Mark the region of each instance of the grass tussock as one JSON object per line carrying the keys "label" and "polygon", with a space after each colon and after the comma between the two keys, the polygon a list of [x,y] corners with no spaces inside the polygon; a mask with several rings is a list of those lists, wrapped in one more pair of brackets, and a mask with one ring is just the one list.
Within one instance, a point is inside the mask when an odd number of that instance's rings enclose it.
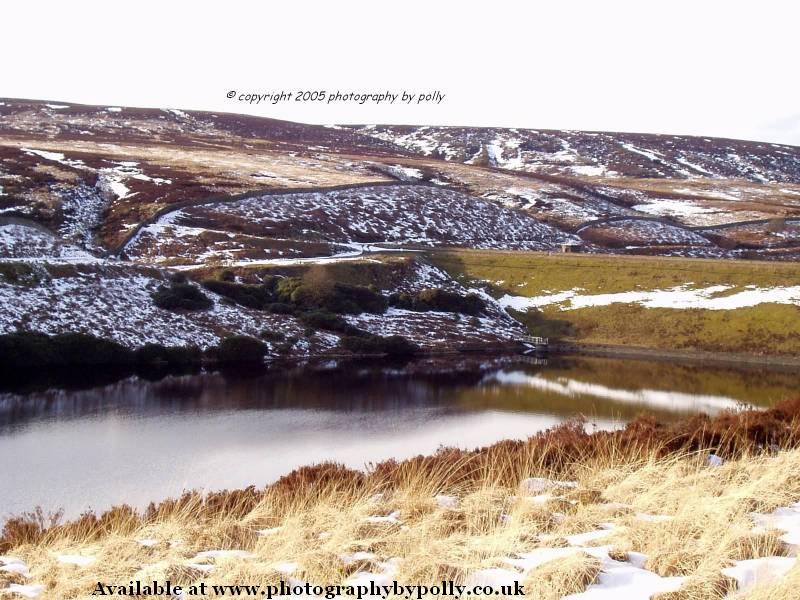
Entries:
{"label": "grass tussock", "polygon": [[[720,572],[738,560],[786,555],[789,550],[776,530],[753,530],[752,512],[767,512],[800,499],[800,399],[765,411],[739,411],[712,417],[699,416],[666,426],[644,417],[615,432],[586,433],[581,425],[572,422],[521,442],[505,442],[471,452],[449,449],[401,462],[387,461],[361,472],[330,463],[298,469],[265,489],[250,488],[206,494],[193,493],[152,505],[140,513],[125,506],[65,522],[37,511],[8,520],[0,537],[0,555],[14,555],[30,566],[30,577],[1,572],[0,587],[23,580],[45,585],[47,598],[89,598],[95,582],[126,583],[132,579],[215,584],[274,584],[290,576],[321,584],[338,584],[359,572],[386,573],[403,584],[430,584],[447,578],[462,583],[484,568],[517,572],[530,598],[557,598],[582,591],[597,581],[602,565],[589,551],[602,544],[616,561],[642,553],[645,568],[658,575],[687,577],[680,590],[659,595],[660,600],[722,599],[736,584]],[[784,579],[771,583],[769,594],[759,589],[742,597],[792,599],[799,572],[795,567]],[[542,549],[563,549],[551,559],[526,570],[513,561]],[[602,530],[603,535],[577,545],[571,536]],[[707,464],[709,451],[726,459],[720,467]],[[89,556],[89,564],[76,565],[62,559]],[[543,478],[542,490],[528,478]]]}

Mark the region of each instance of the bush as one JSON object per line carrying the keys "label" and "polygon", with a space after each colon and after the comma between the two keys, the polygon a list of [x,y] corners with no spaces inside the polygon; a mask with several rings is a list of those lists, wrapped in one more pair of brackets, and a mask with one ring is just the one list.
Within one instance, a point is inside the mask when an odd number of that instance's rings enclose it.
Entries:
{"label": "bush", "polygon": [[269,276],[261,285],[242,284],[216,279],[203,281],[203,287],[240,305],[259,310],[266,310],[275,314],[294,314],[297,310],[308,311],[320,310],[338,314],[358,314],[364,312],[383,314],[388,306],[387,300],[379,293],[366,287],[333,282],[315,277],[300,278],[292,277],[278,278]]}
{"label": "bush", "polygon": [[372,335],[367,335],[363,336],[343,336],[340,340],[339,346],[344,349],[357,354],[384,354],[391,357],[408,357],[419,353],[420,349],[417,345],[401,336],[392,336],[384,337]]}
{"label": "bush", "polygon": [[262,340],[263,339],[270,342],[281,342],[285,340],[285,334],[279,331],[264,330],[259,334]]}
{"label": "bush", "polygon": [[394,294],[389,298],[390,305],[399,308],[421,312],[434,311],[453,312],[476,316],[484,312],[486,307],[484,301],[478,295],[470,293],[464,296],[446,290],[435,288],[429,288],[412,295],[404,293]]}
{"label": "bush", "polygon": [[302,285],[302,280],[294,277],[287,277],[279,280],[275,285],[275,290],[278,301],[286,303],[291,303],[292,299],[292,295],[296,289]]}
{"label": "bush", "polygon": [[202,352],[198,347],[194,346],[183,347],[179,346],[164,346],[160,344],[149,343],[139,348],[135,351],[135,359],[138,364],[144,366],[155,366],[159,365],[174,366],[186,366],[199,364],[202,360]]}
{"label": "bush", "polygon": [[258,285],[240,284],[232,282],[219,280],[206,280],[202,282],[204,288],[231,300],[237,304],[258,310],[263,310],[269,305],[275,302],[276,298],[275,293],[272,287],[267,285]]}
{"label": "bush", "polygon": [[278,286],[281,301],[288,302],[303,310],[311,310],[318,309],[339,314],[358,314],[364,312],[379,314],[384,313],[388,305],[387,301],[381,294],[366,287],[341,283],[319,283],[315,281],[305,281],[294,278],[280,282]]}
{"label": "bush", "polygon": [[232,336],[224,339],[213,351],[212,354],[220,363],[258,363],[262,362],[267,352],[267,346],[259,340],[248,336]]}
{"label": "bush", "polygon": [[361,330],[351,325],[342,317],[336,314],[327,311],[317,310],[301,314],[299,318],[300,322],[307,327],[317,330],[322,329],[346,334],[356,336],[364,334]]}
{"label": "bush", "polygon": [[0,367],[5,369],[43,367],[96,366],[112,366],[131,365],[135,359],[131,350],[113,341],[99,338],[88,334],[72,333],[49,336],[45,334],[29,332],[20,332],[0,336]]}
{"label": "bush", "polygon": [[37,283],[41,278],[42,274],[35,269],[32,265],[21,263],[0,263],[0,279],[1,279],[13,284],[24,284],[31,285]]}
{"label": "bush", "polygon": [[169,286],[161,286],[152,295],[153,301],[157,307],[168,310],[207,310],[213,306],[213,301],[202,293],[200,289],[189,283],[173,283]]}
{"label": "bush", "polygon": [[293,306],[289,304],[280,302],[275,302],[267,305],[266,308],[267,312],[274,314],[293,314],[295,310]]}
{"label": "bush", "polygon": [[177,271],[170,274],[168,278],[170,282],[175,284],[188,283],[188,279],[186,274],[179,271]]}
{"label": "bush", "polygon": [[80,333],[68,333],[54,336],[51,339],[57,354],[62,360],[65,365],[121,365],[133,363],[133,352],[129,349],[114,341]]}

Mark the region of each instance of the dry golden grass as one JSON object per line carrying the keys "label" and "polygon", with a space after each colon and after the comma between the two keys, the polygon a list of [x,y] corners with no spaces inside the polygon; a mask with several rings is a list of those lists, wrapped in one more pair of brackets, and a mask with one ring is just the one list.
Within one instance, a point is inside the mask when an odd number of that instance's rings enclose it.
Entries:
{"label": "dry golden grass", "polygon": [[[46,586],[45,598],[89,598],[97,581],[123,585],[132,580],[191,583],[276,585],[287,576],[287,563],[294,563],[293,577],[321,585],[343,584],[356,572],[382,573],[391,567],[391,578],[402,584],[433,584],[447,578],[461,584],[480,569],[517,570],[530,598],[557,598],[582,591],[596,581],[602,563],[584,550],[603,545],[614,560],[626,560],[632,551],[647,554],[645,568],[661,576],[687,576],[679,591],[657,596],[658,600],[692,600],[722,598],[736,585],[720,572],[737,560],[785,555],[788,549],[775,531],[754,531],[750,512],[768,512],[800,500],[800,450],[787,442],[781,450],[760,451],[756,445],[719,443],[725,436],[710,438],[731,457],[721,466],[708,466],[706,448],[668,449],[668,443],[641,443],[634,452],[624,436],[594,436],[595,448],[577,460],[557,464],[541,458],[549,453],[535,444],[500,444],[495,452],[471,453],[452,452],[406,462],[379,465],[366,474],[331,465],[299,470],[263,491],[250,489],[204,496],[192,494],[151,507],[141,516],[125,508],[51,527],[40,516],[9,522],[0,541],[0,553],[21,558],[30,568],[30,578],[2,572],[0,587],[25,581]],[[601,530],[607,534],[525,572],[508,560],[541,548],[568,548],[568,536]],[[800,571],[797,567],[766,591],[758,588],[739,598],[794,599]],[[519,484],[525,477],[565,478],[575,479],[577,487],[552,487],[536,493]],[[59,556],[94,556],[94,563],[82,566],[61,562]],[[735,430],[746,418],[745,413],[720,418]],[[239,553],[217,557],[199,554],[214,550],[233,550]],[[768,420],[789,412],[786,406],[765,412]],[[566,448],[562,431],[555,438]]]}

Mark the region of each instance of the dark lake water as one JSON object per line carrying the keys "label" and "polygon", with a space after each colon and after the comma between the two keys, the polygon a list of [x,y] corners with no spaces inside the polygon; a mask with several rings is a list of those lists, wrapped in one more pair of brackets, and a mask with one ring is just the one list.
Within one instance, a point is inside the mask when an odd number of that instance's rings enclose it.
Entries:
{"label": "dark lake water", "polygon": [[[0,491],[0,520],[38,505],[49,511],[63,508],[69,517],[89,508],[101,510],[122,502],[143,508],[148,502],[176,495],[186,489],[219,489],[266,484],[299,466],[331,459],[359,469],[369,462],[433,452],[440,446],[477,447],[507,438],[523,438],[580,414],[586,416],[588,428],[615,428],[645,410],[669,420],[697,411],[715,412],[745,404],[767,406],[800,391],[800,374],[597,358],[562,358],[542,364],[532,362],[498,363],[472,359],[462,364],[362,365],[332,363],[303,368],[277,368],[257,374],[208,373],[166,376],[155,381],[132,375],[103,382],[82,377],[51,387],[39,380],[34,386],[0,382],[0,456],[4,471]],[[430,374],[432,365],[442,372]]]}

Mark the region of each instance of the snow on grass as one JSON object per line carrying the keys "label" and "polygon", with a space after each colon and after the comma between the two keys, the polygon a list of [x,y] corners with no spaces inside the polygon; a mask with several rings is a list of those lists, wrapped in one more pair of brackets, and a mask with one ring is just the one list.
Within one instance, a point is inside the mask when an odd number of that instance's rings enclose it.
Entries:
{"label": "snow on grass", "polygon": [[0,592],[7,592],[13,594],[17,594],[25,598],[33,599],[34,598],[38,598],[45,588],[42,584],[17,584],[11,583],[7,589],[0,589]]}
{"label": "snow on grass", "polygon": [[490,316],[472,318],[450,313],[430,311],[420,312],[394,308],[390,308],[384,315],[363,314],[344,317],[350,324],[374,335],[386,336],[401,335],[424,348],[429,348],[446,346],[452,348],[453,344],[471,343],[475,344],[511,342],[521,336],[520,325],[509,318],[494,314]]}
{"label": "snow on grass", "polygon": [[183,209],[187,226],[195,215],[199,218],[232,217],[243,220],[258,228],[264,237],[277,237],[288,228],[301,228],[306,236],[334,243],[417,243],[429,245],[454,244],[482,248],[552,249],[558,244],[575,238],[539,221],[527,213],[515,211],[457,192],[429,186],[397,185],[311,193],[276,194],[217,204]]}
{"label": "snow on grass", "polygon": [[684,228],[657,221],[647,220],[626,219],[582,227],[580,231],[589,233],[590,239],[597,241],[597,235],[600,239],[642,246],[684,245],[693,246],[711,246],[710,241],[698,233]]}
{"label": "snow on grass", "polygon": [[28,577],[29,573],[29,568],[21,559],[11,556],[0,556],[0,571],[19,574],[24,577]]}
{"label": "snow on grass", "polygon": [[[164,280],[133,269],[99,267],[82,267],[65,276],[57,277],[41,274],[41,281],[33,285],[12,285],[0,280],[0,333],[11,333],[20,328],[50,334],[82,332],[113,340],[129,347],[137,347],[149,343],[177,346],[196,345],[204,349],[214,345],[227,335],[239,334],[257,337],[263,329],[279,330],[300,337],[302,330],[293,317],[268,314],[221,302],[219,297],[209,292],[204,292],[216,302],[211,310],[180,313],[160,309],[154,305],[151,295]],[[336,345],[338,337],[328,334],[316,334],[312,343],[297,343],[293,351],[298,354],[327,350]]]}
{"label": "snow on grass", "polygon": [[553,561],[572,556],[580,552],[580,549],[573,547],[546,548],[538,548],[530,552],[524,553],[520,553],[517,558],[507,558],[504,562],[521,569],[528,571]]}
{"label": "snow on grass", "polygon": [[249,558],[254,556],[253,553],[241,550],[233,549],[227,549],[225,550],[211,550],[198,552],[196,556],[190,560],[194,562],[199,562],[205,560],[213,560],[231,558]]}
{"label": "snow on grass", "polygon": [[393,165],[375,164],[376,168],[404,182],[412,182],[421,181],[423,178],[423,173],[419,169],[397,165]]}
{"label": "snow on grass", "polygon": [[594,541],[607,537],[613,533],[613,526],[603,529],[589,531],[584,533],[565,536],[566,542],[572,546],[584,546]]}
{"label": "snow on grass", "polygon": [[601,570],[596,582],[591,585],[583,592],[566,596],[563,600],[650,600],[654,594],[672,592],[679,589],[688,578],[684,577],[662,577],[652,572],[625,562],[614,560],[608,557],[608,548],[601,549],[588,548],[584,550],[590,555],[594,555],[601,560]]}
{"label": "snow on grass", "polygon": [[37,156],[44,159],[56,162],[75,168],[87,168],[83,161],[75,159],[67,159],[63,153],[40,150],[29,148],[21,148],[21,150],[27,154]]}
{"label": "snow on grass", "polygon": [[697,289],[682,285],[668,289],[632,291],[613,293],[580,295],[581,287],[543,296],[528,297],[505,295],[498,300],[501,306],[521,311],[553,305],[559,305],[560,310],[571,310],[622,303],[637,304],[649,308],[728,310],[751,307],[766,303],[800,305],[800,286],[780,286],[765,288],[751,286],[731,292],[735,287],[726,285],[718,285]]}
{"label": "snow on grass", "polygon": [[526,478],[520,482],[520,490],[529,494],[539,494],[547,490],[558,489],[573,489],[577,487],[577,482],[573,481],[559,481],[538,477]]}
{"label": "snow on grass", "polygon": [[586,176],[603,176],[615,173],[608,171],[607,167],[600,165],[582,165],[580,166],[570,166],[569,171],[575,175]]}
{"label": "snow on grass", "polygon": [[655,216],[692,217],[705,214],[719,212],[717,209],[700,206],[692,202],[676,199],[665,199],[649,203],[636,205],[632,207],[634,210]]}
{"label": "snow on grass", "polygon": [[510,308],[517,311],[525,311],[534,308],[539,308],[554,304],[561,304],[574,298],[582,288],[574,288],[576,289],[563,291],[557,293],[531,297],[521,296],[516,296],[507,294],[503,296],[498,300],[499,304],[505,308]]}
{"label": "snow on grass", "polygon": [[39,262],[44,261],[60,263],[64,262],[81,263],[93,263],[99,260],[76,246],[64,243],[45,230],[36,227],[18,224],[0,225],[0,261],[16,260]]}
{"label": "snow on grass", "polygon": [[774,583],[786,574],[797,562],[796,557],[786,557],[773,556],[737,561],[734,566],[722,570],[723,574],[737,581],[739,593],[745,592],[759,585]]}
{"label": "snow on grass", "polygon": [[591,546],[585,545],[612,533],[607,528],[585,533],[569,537],[577,544],[570,547],[546,548],[539,548],[529,552],[518,554],[516,558],[507,558],[503,561],[521,571],[497,568],[476,571],[467,578],[466,585],[493,585],[497,590],[500,585],[514,585],[514,581],[521,581],[526,574],[546,564],[580,554],[584,554],[600,561],[600,571],[595,581],[582,592],[569,595],[564,599],[579,600],[650,600],[655,593],[677,591],[688,577],[663,577],[643,568],[646,557],[633,552],[627,561],[621,561],[610,558],[609,553],[613,546]]}
{"label": "snow on grass", "polygon": [[437,504],[440,508],[455,509],[457,508],[459,503],[458,500],[455,496],[447,495],[441,495],[435,495],[435,500]]}
{"label": "snow on grass", "polygon": [[751,516],[755,524],[755,531],[763,531],[773,529],[780,530],[784,532],[780,539],[788,545],[794,547],[795,553],[800,546],[800,502],[787,507],[781,507],[768,514],[753,513]]}
{"label": "snow on grass", "polygon": [[117,200],[126,198],[131,194],[130,190],[123,182],[125,177],[111,169],[109,170],[102,170],[98,175],[97,187],[107,194],[114,196]]}
{"label": "snow on grass", "polygon": [[[461,193],[434,187],[398,184],[327,192],[272,194],[229,202],[200,205],[176,210],[161,216],[155,223],[143,228],[126,245],[126,253],[133,258],[158,262],[180,258],[187,267],[216,259],[230,265],[289,265],[358,259],[363,253],[396,250],[381,245],[453,245],[486,248],[552,249],[560,243],[578,239],[541,222],[526,212],[512,210]],[[268,249],[271,242],[286,241],[287,232],[295,239],[306,239],[314,242],[296,244],[287,250],[293,256],[277,258]],[[323,257],[319,256],[321,244],[347,246],[347,250]],[[209,243],[208,236],[197,240],[188,239],[211,231],[226,238]],[[216,230],[207,229],[208,222],[219,222]]]}
{"label": "snow on grass", "polygon": [[378,130],[375,125],[370,125],[358,130],[359,133],[387,142],[393,143],[407,149],[419,152],[427,156],[438,150],[446,159],[450,160],[457,157],[459,153],[457,149],[451,147],[436,136],[436,132],[427,127],[412,128],[410,132],[401,135],[393,130]]}
{"label": "snow on grass", "polygon": [[96,557],[92,556],[71,554],[60,554],[56,556],[57,561],[64,564],[69,564],[81,567],[86,567],[96,562]]}
{"label": "snow on grass", "polygon": [[[521,152],[518,148],[521,140],[513,139],[503,139],[497,138],[485,146],[491,165],[509,169],[521,169],[525,166],[522,157]],[[509,158],[504,157],[505,149],[512,152],[516,151],[516,156]]]}
{"label": "snow on grass", "polygon": [[365,522],[372,523],[397,524],[403,523],[400,519],[400,511],[396,510],[389,514],[384,516],[371,516],[365,518]]}
{"label": "snow on grass", "polygon": [[182,110],[172,108],[163,109],[163,111],[182,119],[187,119],[185,120],[191,119],[190,115]]}
{"label": "snow on grass", "polygon": [[108,195],[112,195],[118,199],[128,198],[133,196],[137,193],[131,191],[126,184],[127,180],[131,179],[150,182],[157,185],[172,184],[171,180],[162,178],[146,176],[138,166],[138,163],[130,161],[119,161],[112,167],[100,169],[98,173],[98,179],[97,186]]}
{"label": "snow on grass", "polygon": [[639,148],[630,143],[626,143],[620,142],[620,145],[627,150],[645,157],[652,161],[657,162],[663,162],[663,155],[657,151],[651,150],[647,150]]}
{"label": "snow on grass", "polygon": [[701,166],[691,162],[683,157],[678,157],[674,159],[679,163],[689,168],[704,175],[710,176],[714,177],[714,174]]}
{"label": "snow on grass", "polygon": [[61,205],[63,216],[62,222],[58,229],[58,233],[63,237],[88,248],[94,247],[93,239],[94,233],[102,223],[104,212],[108,203],[101,193],[99,188],[81,184],[77,186],[59,186],[57,192],[61,199]]}

